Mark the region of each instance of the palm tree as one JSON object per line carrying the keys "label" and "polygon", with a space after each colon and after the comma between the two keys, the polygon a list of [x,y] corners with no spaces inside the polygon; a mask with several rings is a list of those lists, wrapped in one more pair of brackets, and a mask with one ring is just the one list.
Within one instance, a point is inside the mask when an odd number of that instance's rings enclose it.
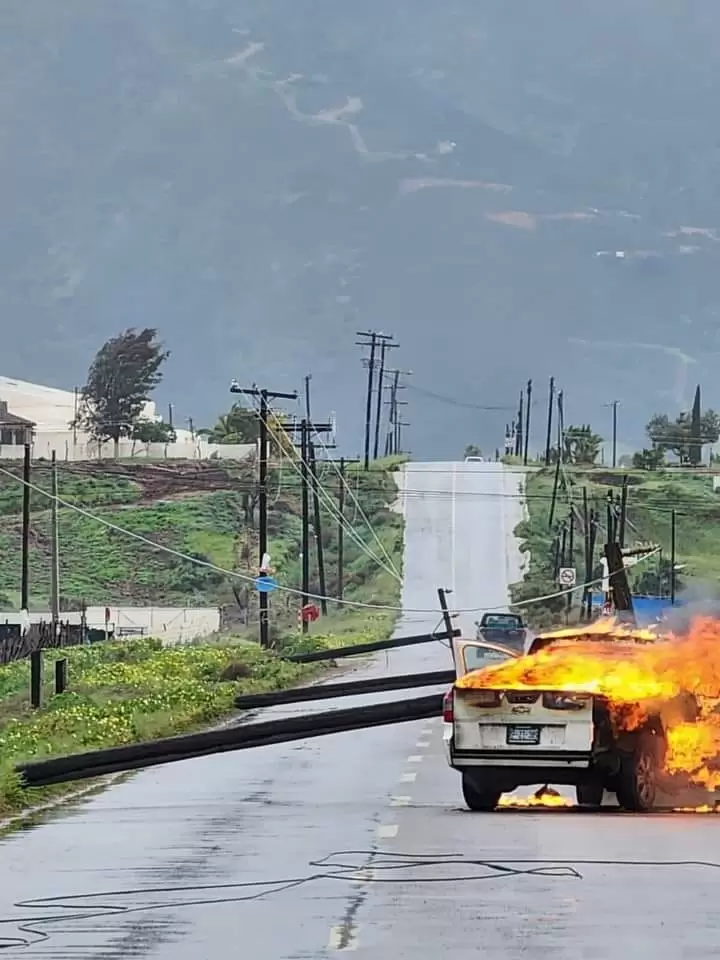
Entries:
{"label": "palm tree", "polygon": [[565,460],[571,463],[591,465],[595,463],[599,455],[602,442],[602,437],[592,432],[590,424],[578,426],[568,426],[565,432],[564,440],[565,446]]}

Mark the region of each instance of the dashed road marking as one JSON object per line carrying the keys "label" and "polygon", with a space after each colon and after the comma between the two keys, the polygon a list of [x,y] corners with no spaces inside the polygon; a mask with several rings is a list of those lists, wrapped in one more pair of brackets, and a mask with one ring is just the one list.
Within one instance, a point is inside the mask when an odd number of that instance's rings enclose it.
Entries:
{"label": "dashed road marking", "polygon": [[420,755],[411,755],[407,758],[407,762],[412,763],[418,763],[422,761],[424,756]]}
{"label": "dashed road marking", "polygon": [[424,739],[423,739],[416,741],[416,747],[422,749],[429,747],[430,744],[428,740]]}
{"label": "dashed road marking", "polygon": [[404,783],[408,783],[413,782],[417,779],[417,772],[410,772],[408,773],[404,773],[400,778],[400,782]]}
{"label": "dashed road marking", "polygon": [[399,829],[398,825],[393,824],[379,826],[377,830],[377,835],[379,839],[388,839],[396,837]]}
{"label": "dashed road marking", "polygon": [[404,806],[408,806],[411,801],[411,797],[407,795],[399,795],[391,798],[391,806],[396,807]]}
{"label": "dashed road marking", "polygon": [[355,930],[348,931],[345,926],[336,926],[331,928],[328,943],[328,949],[336,952],[353,951],[358,950],[358,937]]}

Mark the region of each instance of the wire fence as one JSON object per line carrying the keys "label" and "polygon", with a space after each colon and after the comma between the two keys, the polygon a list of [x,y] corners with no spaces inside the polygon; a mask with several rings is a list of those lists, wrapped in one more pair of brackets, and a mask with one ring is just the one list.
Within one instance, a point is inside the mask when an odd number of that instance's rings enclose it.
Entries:
{"label": "wire fence", "polygon": [[0,664],[4,665],[19,660],[28,658],[33,652],[46,649],[57,649],[102,641],[113,636],[113,632],[106,633],[105,629],[94,628],[83,624],[75,624],[65,621],[55,623],[41,621],[37,623],[32,623],[25,631],[22,624],[5,622],[0,624]]}

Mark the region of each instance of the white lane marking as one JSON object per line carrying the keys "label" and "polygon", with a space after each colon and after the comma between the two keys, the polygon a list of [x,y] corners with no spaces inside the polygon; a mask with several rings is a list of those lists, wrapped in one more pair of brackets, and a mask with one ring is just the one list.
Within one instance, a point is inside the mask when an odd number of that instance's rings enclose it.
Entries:
{"label": "white lane marking", "polygon": [[353,951],[358,950],[358,937],[355,930],[347,931],[345,927],[341,926],[331,927],[328,944],[328,949],[336,952]]}
{"label": "white lane marking", "polygon": [[404,773],[400,778],[400,783],[408,783],[416,781],[417,776],[417,772],[411,772],[409,773]]}
{"label": "white lane marking", "polygon": [[411,797],[407,795],[399,795],[391,798],[391,806],[393,807],[408,806],[411,801]]}
{"label": "white lane marking", "polygon": [[407,758],[407,762],[412,763],[418,763],[422,761],[424,756],[420,755],[412,755]]}
{"label": "white lane marking", "polygon": [[430,746],[430,742],[426,739],[422,739],[417,741],[415,745],[416,745],[417,748],[424,749]]}
{"label": "white lane marking", "polygon": [[394,824],[384,825],[377,828],[377,837],[380,839],[388,839],[396,837],[399,829],[398,825]]}

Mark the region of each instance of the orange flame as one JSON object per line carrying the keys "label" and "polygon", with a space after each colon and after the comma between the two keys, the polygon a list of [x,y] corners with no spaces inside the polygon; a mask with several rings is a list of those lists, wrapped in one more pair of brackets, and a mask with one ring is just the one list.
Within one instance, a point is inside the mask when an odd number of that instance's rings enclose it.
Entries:
{"label": "orange flame", "polygon": [[569,799],[561,795],[553,789],[545,786],[532,795],[527,797],[501,796],[498,806],[502,808],[531,808],[535,807],[556,808],[560,807],[565,808],[574,806],[573,802]]}
{"label": "orange flame", "polygon": [[[609,702],[613,720],[621,729],[634,729],[650,711],[661,712],[667,733],[666,770],[670,773],[685,773],[692,782],[714,790],[720,784],[720,726],[720,621],[709,617],[695,617],[687,632],[680,636],[648,630],[633,630],[610,620],[545,636],[553,644],[532,655],[510,660],[469,673],[457,681],[457,687],[465,689],[534,689],[584,693],[603,697]],[[690,700],[696,719],[689,723],[686,708]]]}

